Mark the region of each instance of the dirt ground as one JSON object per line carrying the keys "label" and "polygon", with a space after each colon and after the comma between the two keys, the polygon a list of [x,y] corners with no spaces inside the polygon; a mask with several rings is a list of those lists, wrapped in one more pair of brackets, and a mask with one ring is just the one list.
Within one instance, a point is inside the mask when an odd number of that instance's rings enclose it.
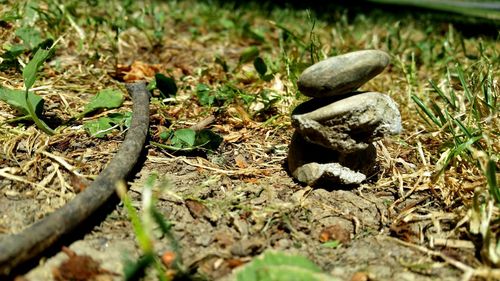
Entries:
{"label": "dirt ground", "polygon": [[[212,280],[231,280],[233,269],[266,250],[273,249],[306,256],[319,265],[322,269],[343,280],[368,280],[356,276],[364,276],[370,280],[458,280],[461,272],[436,257],[409,246],[411,242],[417,243],[423,232],[433,232],[432,222],[424,219],[406,223],[393,224],[400,213],[429,198],[426,194],[414,194],[401,205],[393,205],[396,197],[392,183],[380,179],[353,189],[338,190],[334,187],[316,188],[304,187],[293,180],[286,170],[287,143],[292,131],[289,126],[275,131],[257,127],[244,142],[236,143],[225,143],[219,151],[204,158],[169,155],[150,148],[147,159],[132,182],[129,193],[135,202],[139,202],[144,179],[152,173],[157,173],[166,182],[164,191],[159,194],[158,208],[170,222],[174,223],[175,236],[181,245],[184,264]],[[97,226],[81,240],[67,246],[79,255],[88,255],[98,262],[102,268],[117,274],[122,272],[124,257],[139,257],[139,252],[126,211],[119,205],[101,224]],[[35,221],[47,211],[32,202],[52,200],[48,198],[36,200],[22,196],[1,196],[0,205],[3,216],[1,222],[8,232],[14,232]],[[25,281],[53,280],[53,272],[68,256],[63,252],[42,261],[40,265],[26,274]],[[166,238],[159,237],[156,249],[160,254],[171,249]],[[471,254],[448,248],[448,254],[461,258]],[[333,248],[322,246],[325,241],[339,240],[340,246]],[[120,276],[104,274],[97,280],[120,280]],[[390,168],[380,163],[380,175],[390,173]],[[408,241],[408,245],[403,244],[398,238]],[[385,145],[380,141],[379,148]]]}

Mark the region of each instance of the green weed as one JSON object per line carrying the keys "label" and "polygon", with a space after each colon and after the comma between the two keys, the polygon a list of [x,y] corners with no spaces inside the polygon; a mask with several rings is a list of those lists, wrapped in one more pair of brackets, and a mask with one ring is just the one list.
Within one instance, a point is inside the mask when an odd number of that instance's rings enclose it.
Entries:
{"label": "green weed", "polygon": [[124,113],[111,113],[104,117],[100,117],[96,120],[88,121],[84,122],[83,127],[89,134],[90,136],[98,138],[103,138],[112,133],[117,127],[121,131],[129,127],[131,122],[132,116],[132,112],[126,112]]}
{"label": "green weed", "polygon": [[203,151],[213,151],[218,148],[222,141],[222,137],[208,129],[203,129],[198,131],[188,128],[182,129],[165,131],[160,134],[160,138],[163,143],[155,142],[150,143],[160,148],[166,149],[174,151],[184,151],[184,152],[200,150]]}
{"label": "green weed", "polygon": [[39,69],[48,57],[52,55],[53,49],[53,48],[48,50],[42,49],[38,49],[34,56],[30,61],[25,67],[23,71],[23,76],[25,88],[24,97],[24,101],[26,106],[26,110],[29,116],[35,123],[37,127],[47,134],[52,135],[55,133],[44,121],[40,119],[35,108],[36,105],[31,104],[32,99],[29,98],[29,91],[35,82],[37,77],[37,73]]}
{"label": "green weed", "polygon": [[313,281],[328,280],[337,281],[338,279],[323,273],[319,267],[305,257],[289,255],[282,253],[269,251],[254,259],[249,264],[238,270],[236,277],[236,281],[277,281],[296,280]]}
{"label": "green weed", "polygon": [[[172,232],[172,224],[167,221],[155,207],[156,201],[153,190],[158,179],[157,174],[151,174],[147,179],[142,190],[142,210],[140,214],[133,206],[131,199],[127,196],[125,184],[122,183],[117,186],[117,191],[130,218],[138,244],[142,252],[142,256],[136,261],[127,260],[125,263],[124,271],[125,280],[134,280],[139,276],[143,274],[145,269],[149,267],[153,267],[159,280],[165,281],[170,279],[167,269],[154,249],[154,241],[156,240],[154,230],[159,229],[164,236],[169,240],[171,248],[176,257],[171,265],[176,274],[180,276],[186,272],[182,265],[181,255],[179,246]],[[161,183],[160,188],[167,188],[166,183]]]}
{"label": "green weed", "polygon": [[13,23],[18,20],[22,20],[22,24],[15,32],[16,37],[20,39],[23,43],[16,43],[12,44],[6,43],[1,46],[6,51],[1,55],[0,64],[0,71],[7,70],[13,68],[18,69],[22,68],[19,62],[21,55],[29,53],[35,54],[40,49],[50,49],[54,43],[53,37],[48,36],[48,38],[44,39],[42,34],[39,29],[31,22],[29,16],[34,17],[36,12],[36,4],[32,3],[24,7],[15,4],[13,8],[0,17],[0,21],[6,23]]}
{"label": "green weed", "polygon": [[[491,65],[487,65],[486,73],[479,85],[472,85],[470,80],[464,73],[461,65],[457,63],[454,68],[447,68],[446,82],[447,90],[442,90],[434,81],[430,80],[429,82],[436,95],[435,99],[430,99],[426,104],[416,95],[411,96],[414,101],[420,109],[429,120],[428,123],[433,125],[444,132],[450,141],[445,142],[448,146],[442,156],[438,166],[437,175],[441,174],[450,164],[452,160],[460,156],[464,157],[480,168],[479,163],[475,158],[473,152],[477,150],[486,152],[489,157],[498,157],[495,153],[491,146],[491,140],[494,135],[485,124],[496,122],[494,118],[498,114],[497,107],[498,92],[493,89],[493,84],[486,81],[491,81]],[[461,87],[461,91],[459,94],[452,86],[452,76],[457,77]],[[474,91],[471,90],[471,85],[474,89]]]}
{"label": "green weed", "polygon": [[[49,135],[55,134],[55,131],[50,128],[40,117],[43,112],[43,108],[44,100],[39,96],[29,91],[35,82],[38,70],[42,65],[53,53],[53,48],[48,50],[42,49],[38,49],[34,56],[26,66],[23,71],[23,75],[25,87],[25,91],[15,90],[0,87],[0,100],[4,101],[20,112],[23,116],[10,122],[28,119],[33,120],[38,128]],[[71,118],[67,123],[83,117],[88,114],[98,110],[116,108],[122,105],[124,99],[123,95],[120,91],[109,89],[105,89],[97,94],[85,107],[81,113]],[[112,129],[123,124],[128,127],[131,118],[131,114],[112,114],[107,117],[102,117],[95,121],[84,122],[84,128],[88,130],[91,135],[97,137],[104,137]]]}

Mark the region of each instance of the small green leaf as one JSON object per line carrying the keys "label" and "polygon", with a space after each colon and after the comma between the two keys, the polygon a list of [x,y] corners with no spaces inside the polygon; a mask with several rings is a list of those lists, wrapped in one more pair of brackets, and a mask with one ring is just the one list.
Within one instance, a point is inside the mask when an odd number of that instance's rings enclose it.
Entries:
{"label": "small green leaf", "polygon": [[148,83],[147,88],[147,90],[150,91],[152,91],[157,88],[157,85],[156,80],[152,80]]}
{"label": "small green leaf", "polygon": [[267,66],[263,59],[260,57],[256,57],[253,63],[256,70],[262,78],[263,77],[264,77],[267,71]]}
{"label": "small green leaf", "polygon": [[26,89],[30,89],[33,85],[36,80],[36,76],[37,72],[40,67],[51,54],[53,50],[52,48],[48,50],[40,48],[36,52],[34,56],[25,67],[23,70],[23,76],[25,87]]}
{"label": "small green leaf", "polygon": [[31,27],[22,27],[17,29],[15,33],[23,42],[27,49],[32,49],[34,48],[42,42],[41,35],[39,31]]}
{"label": "small green leaf", "polygon": [[198,99],[199,103],[203,106],[212,106],[215,100],[215,96],[210,93],[212,92],[209,86],[200,83],[200,84],[197,85],[196,92]]}
{"label": "small green leaf", "polygon": [[213,132],[208,129],[204,129],[199,131],[195,131],[191,129],[187,128],[185,129],[180,129],[175,131],[163,132],[160,134],[160,138],[163,140],[167,139],[167,144],[163,144],[154,142],[150,142],[154,145],[158,147],[175,151],[191,151],[199,149],[202,150],[213,150],[217,149],[220,144],[223,140],[221,136]]}
{"label": "small green leaf", "polygon": [[106,116],[111,120],[111,122],[114,124],[127,127],[130,127],[130,125],[132,118],[132,112],[128,112],[120,113],[122,112],[118,113],[111,113]]}
{"label": "small green leaf", "polygon": [[185,129],[181,129],[174,131],[173,137],[170,141],[171,145],[175,147],[182,148],[186,148],[184,147],[190,148],[194,146],[195,145],[196,133],[194,130],[187,128]]}
{"label": "small green leaf", "polygon": [[336,240],[332,240],[334,241],[329,241],[322,244],[323,247],[332,248],[337,248],[341,245],[340,241]]}
{"label": "small green leaf", "polygon": [[89,121],[85,122],[83,126],[92,137],[102,138],[111,133],[114,128],[121,126],[129,127],[132,117],[132,112],[126,112],[124,113],[112,113],[105,117],[101,117],[96,120]]}
{"label": "small green leaf", "polygon": [[166,76],[160,73],[156,73],[155,76],[156,85],[157,89],[159,89],[161,96],[164,98],[174,97],[176,94],[178,90],[177,86],[174,79],[170,77],[166,77]]}
{"label": "small green leaf", "polygon": [[92,137],[102,138],[106,136],[106,135],[110,133],[113,126],[111,123],[111,119],[110,119],[106,117],[101,117],[96,120],[85,122],[84,122],[83,126]]}
{"label": "small green leaf", "polygon": [[172,132],[170,131],[164,131],[159,134],[160,139],[165,140],[166,140],[171,137]]}
{"label": "small green leaf", "polygon": [[252,46],[247,48],[246,48],[241,55],[239,59],[239,64],[243,64],[254,60],[259,55],[259,51],[257,47],[256,46]]}
{"label": "small green leaf", "polygon": [[199,131],[196,134],[195,146],[200,147],[202,147],[206,149],[213,150],[217,149],[224,139],[219,135],[208,129],[204,129]]}
{"label": "small green leaf", "polygon": [[292,280],[315,281],[325,280],[337,281],[338,279],[323,273],[320,268],[311,261],[304,257],[300,256],[293,256],[278,252],[273,252],[269,251],[254,259],[250,263],[246,265],[237,272],[236,279],[238,281],[285,281]]}
{"label": "small green leaf", "polygon": [[96,94],[91,100],[85,107],[83,112],[79,116],[79,117],[83,116],[100,109],[108,109],[117,108],[121,106],[123,102],[124,97],[121,91],[113,89],[104,89]]}
{"label": "small green leaf", "polygon": [[[29,110],[25,98],[25,91],[21,90],[10,89],[6,88],[0,87],[0,99],[8,104],[14,108],[18,111],[23,115],[29,115]],[[31,104],[33,105],[35,112],[38,116],[42,113],[44,101],[41,97],[32,92],[28,92],[28,98]]]}

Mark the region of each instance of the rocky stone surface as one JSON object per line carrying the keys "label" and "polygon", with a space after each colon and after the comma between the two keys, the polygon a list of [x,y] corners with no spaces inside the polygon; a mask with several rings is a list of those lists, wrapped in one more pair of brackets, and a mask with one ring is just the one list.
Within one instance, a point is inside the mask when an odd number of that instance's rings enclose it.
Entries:
{"label": "rocky stone surface", "polygon": [[372,174],[376,158],[376,154],[375,147],[371,144],[365,149],[352,153],[342,153],[336,150],[329,149],[325,147],[306,141],[298,132],[294,132],[289,148],[288,166],[294,177],[301,182],[307,183],[312,186],[327,183],[333,183],[347,185],[358,184],[366,179],[366,175]]}
{"label": "rocky stone surface", "polygon": [[313,186],[328,183],[347,185],[358,185],[375,172],[376,156],[376,150],[373,142],[387,135],[399,134],[402,130],[400,113],[395,102],[387,95],[376,92],[351,92],[382,71],[389,62],[389,56],[382,51],[368,50],[355,52],[327,59],[312,66],[304,71],[299,80],[299,89],[309,96],[316,97],[298,106],[292,113],[292,123],[296,130],[289,146],[288,167],[293,176],[299,181]]}
{"label": "rocky stone surface", "polygon": [[320,98],[346,94],[355,90],[368,81],[383,71],[390,61],[389,55],[383,51],[375,50],[363,50],[332,57],[311,66],[304,71],[299,78],[297,85],[300,91],[307,96]]}
{"label": "rocky stone surface", "polygon": [[[350,153],[365,149],[373,142],[387,135],[400,133],[401,129],[401,116],[394,101],[387,95],[375,92],[368,92],[353,95],[303,114],[296,114],[292,115],[292,123],[299,133],[304,136],[307,141],[335,150]],[[302,105],[310,108],[315,108],[306,103]],[[314,100],[311,100],[312,103],[318,103]],[[302,110],[298,108],[299,113]]]}

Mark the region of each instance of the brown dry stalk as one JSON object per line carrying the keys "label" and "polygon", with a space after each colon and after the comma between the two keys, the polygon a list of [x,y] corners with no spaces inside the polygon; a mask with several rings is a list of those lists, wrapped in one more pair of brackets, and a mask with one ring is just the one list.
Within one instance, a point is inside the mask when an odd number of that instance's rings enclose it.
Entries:
{"label": "brown dry stalk", "polygon": [[192,130],[196,131],[200,131],[203,129],[204,129],[215,121],[215,116],[211,115],[197,123],[190,127]]}
{"label": "brown dry stalk", "polygon": [[14,234],[0,239],[0,276],[9,274],[19,265],[36,257],[56,242],[64,235],[69,233],[88,218],[108,200],[115,191],[117,182],[123,181],[133,168],[144,146],[149,124],[149,95],[144,82],[127,85],[127,89],[133,98],[133,118],[127,134],[119,150],[109,164],[89,187],[80,193],[71,201],[63,207],[52,213],[29,227],[19,234]]}
{"label": "brown dry stalk", "polygon": [[488,280],[498,280],[500,277],[500,269],[496,269],[484,267],[474,268],[470,266],[452,258],[440,252],[431,250],[425,247],[407,242],[394,238],[390,237],[386,237],[383,239],[388,239],[397,243],[413,249],[415,249],[428,255],[441,258],[443,260],[454,267],[462,271],[463,273],[461,280],[463,281],[467,281],[471,280],[473,276],[484,278]]}

